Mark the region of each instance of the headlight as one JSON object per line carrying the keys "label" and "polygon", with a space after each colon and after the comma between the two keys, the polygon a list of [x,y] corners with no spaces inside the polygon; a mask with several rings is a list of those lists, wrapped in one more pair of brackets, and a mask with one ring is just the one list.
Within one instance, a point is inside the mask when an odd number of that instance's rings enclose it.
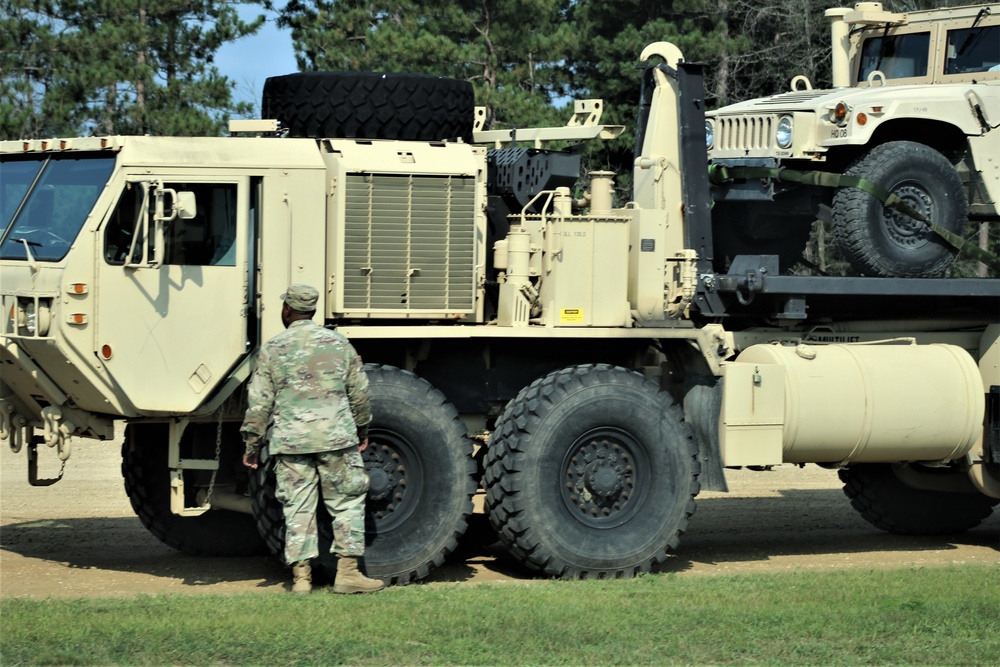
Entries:
{"label": "headlight", "polygon": [[36,327],[36,317],[34,299],[17,299],[16,303],[11,310],[11,317],[15,324],[19,335],[35,336]]}
{"label": "headlight", "polygon": [[705,120],[706,142],[706,146],[709,150],[714,146],[714,126],[711,121]]}
{"label": "headlight", "polygon": [[34,298],[18,298],[10,313],[12,322],[16,326],[17,334],[21,336],[36,337],[44,337],[48,335],[51,321],[51,301],[43,298],[36,308],[36,302]]}
{"label": "headlight", "polygon": [[788,116],[784,116],[779,120],[775,134],[775,138],[777,143],[780,148],[787,149],[792,145],[793,125],[792,117]]}

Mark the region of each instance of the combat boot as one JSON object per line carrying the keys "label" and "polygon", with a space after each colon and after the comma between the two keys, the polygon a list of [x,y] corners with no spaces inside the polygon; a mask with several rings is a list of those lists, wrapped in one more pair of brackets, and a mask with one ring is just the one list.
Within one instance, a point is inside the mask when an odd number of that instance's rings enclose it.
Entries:
{"label": "combat boot", "polygon": [[386,586],[383,582],[366,577],[359,569],[359,561],[357,557],[339,557],[333,593],[341,594],[362,593],[380,591]]}
{"label": "combat boot", "polygon": [[312,588],[311,581],[311,567],[308,561],[300,561],[292,564],[293,582],[291,592],[298,594],[309,594]]}

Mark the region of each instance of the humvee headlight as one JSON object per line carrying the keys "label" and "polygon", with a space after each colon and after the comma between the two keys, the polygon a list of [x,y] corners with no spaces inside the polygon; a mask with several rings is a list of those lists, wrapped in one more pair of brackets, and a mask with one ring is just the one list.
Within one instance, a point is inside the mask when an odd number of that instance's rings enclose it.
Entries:
{"label": "humvee headlight", "polygon": [[778,122],[775,134],[775,138],[776,142],[780,148],[785,149],[789,148],[792,144],[793,136],[793,121],[791,116],[783,116]]}
{"label": "humvee headlight", "polygon": [[706,148],[709,149],[713,148],[714,144],[714,125],[711,121],[705,120],[706,142]]}

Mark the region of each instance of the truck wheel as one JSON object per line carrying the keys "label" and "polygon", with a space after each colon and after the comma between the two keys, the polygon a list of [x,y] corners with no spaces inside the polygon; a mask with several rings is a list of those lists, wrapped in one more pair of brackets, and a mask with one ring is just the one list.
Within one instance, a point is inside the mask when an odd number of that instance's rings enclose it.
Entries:
{"label": "truck wheel", "polygon": [[940,535],[961,533],[977,526],[990,515],[998,500],[978,493],[953,493],[912,488],[903,483],[893,471],[893,464],[857,464],[840,471],[839,475],[844,484],[844,492],[850,498],[852,507],[868,522],[881,529],[893,533],[915,535]]}
{"label": "truck wheel", "polygon": [[208,556],[247,556],[267,553],[264,544],[256,529],[254,516],[226,510],[211,510],[197,517],[180,517],[170,512],[170,479],[167,464],[168,447],[166,427],[161,425],[129,425],[126,430],[122,453],[122,471],[126,491],[134,510],[144,526],[163,543],[186,554]]}
{"label": "truck wheel", "polygon": [[[856,270],[868,276],[931,277],[942,274],[954,260],[956,251],[924,224],[902,213],[886,207],[872,195],[857,188],[840,188],[833,198],[833,233],[841,252]],[[878,146],[851,166],[846,173],[866,179],[897,195],[909,206],[937,225],[959,235],[963,233],[967,225],[968,204],[962,181],[952,164],[933,148],[914,142],[896,141]]]}
{"label": "truck wheel", "polygon": [[491,520],[503,544],[529,568],[562,578],[605,577],[631,577],[665,560],[667,552],[675,548],[695,508],[694,496],[698,493],[696,450],[690,428],[684,423],[681,409],[655,384],[626,369],[601,364],[576,366],[553,372],[532,383],[508,404],[487,452],[486,501]]}
{"label": "truck wheel", "polygon": [[[366,549],[364,561],[367,574],[390,583],[405,583],[426,577],[431,569],[443,563],[445,556],[455,550],[473,509],[475,463],[472,457],[472,443],[457,412],[442,393],[414,374],[389,366],[368,365],[366,369],[370,385],[373,420],[369,428],[369,445],[362,454],[370,477],[370,487],[366,503]],[[280,558],[284,547],[284,521],[280,504],[274,497],[274,477],[272,464],[260,467],[254,481],[254,506],[259,528],[272,552]],[[329,520],[321,506],[319,515],[321,567],[334,569],[328,553],[332,538]]]}
{"label": "truck wheel", "polygon": [[355,138],[422,141],[435,141],[459,138],[471,141],[474,118],[474,97],[472,84],[466,81],[427,75],[346,72],[330,73],[322,72],[292,74],[267,78],[263,89],[262,112],[265,118],[276,119],[295,137]]}

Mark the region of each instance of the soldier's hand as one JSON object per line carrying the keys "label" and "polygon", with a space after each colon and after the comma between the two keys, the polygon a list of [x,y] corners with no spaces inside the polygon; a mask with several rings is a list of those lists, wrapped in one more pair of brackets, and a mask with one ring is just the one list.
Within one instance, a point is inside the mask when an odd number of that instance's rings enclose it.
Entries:
{"label": "soldier's hand", "polygon": [[252,469],[257,469],[259,461],[259,452],[246,452],[243,456],[243,461],[244,465]]}
{"label": "soldier's hand", "polygon": [[368,439],[369,438],[365,437],[360,440],[359,447],[359,451],[364,451],[368,445]]}

